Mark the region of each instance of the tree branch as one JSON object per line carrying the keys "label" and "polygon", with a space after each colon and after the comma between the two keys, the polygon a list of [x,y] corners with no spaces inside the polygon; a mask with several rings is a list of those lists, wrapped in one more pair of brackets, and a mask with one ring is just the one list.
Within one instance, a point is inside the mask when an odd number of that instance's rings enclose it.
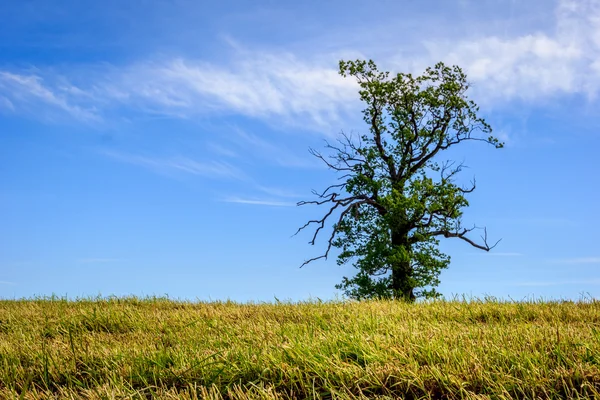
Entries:
{"label": "tree branch", "polygon": [[484,226],[484,233],[481,237],[483,241],[483,245],[475,242],[469,238],[464,235],[476,229],[482,229],[475,226],[474,227],[469,229],[465,228],[459,232],[451,232],[448,230],[441,230],[430,232],[426,235],[433,237],[434,236],[443,236],[446,238],[457,238],[461,239],[465,241],[474,247],[483,250],[488,251],[492,249],[497,246],[501,239],[497,241],[494,245],[490,246],[487,240],[487,230]]}
{"label": "tree branch", "polygon": [[[337,222],[334,226],[333,230],[328,240],[328,244],[325,253],[319,256],[310,259],[303,262],[300,268],[313,261],[320,259],[327,259],[332,246],[333,246],[333,241],[337,232],[337,228],[342,221],[345,215],[355,208],[362,204],[369,204],[371,199],[365,199],[360,201],[352,202],[352,201],[357,199],[356,197],[340,200],[336,200],[334,195],[331,200],[326,200],[336,202],[325,215],[324,217],[319,220],[310,220],[303,226],[299,228],[293,236],[297,235],[302,230],[314,223],[318,225],[311,240],[310,239],[309,244],[314,245],[319,232],[324,228],[325,221],[328,219],[336,208],[341,205],[346,207],[340,214]],[[323,204],[315,201],[310,201],[308,202],[299,202],[298,205],[311,204]]]}
{"label": "tree branch", "polygon": [[384,160],[388,167],[391,179],[395,181],[397,177],[397,173],[393,159],[390,155],[386,154],[385,150],[382,143],[382,134],[380,129],[378,125],[378,119],[382,112],[377,108],[376,99],[373,97],[371,124],[373,130],[375,143],[381,158]]}

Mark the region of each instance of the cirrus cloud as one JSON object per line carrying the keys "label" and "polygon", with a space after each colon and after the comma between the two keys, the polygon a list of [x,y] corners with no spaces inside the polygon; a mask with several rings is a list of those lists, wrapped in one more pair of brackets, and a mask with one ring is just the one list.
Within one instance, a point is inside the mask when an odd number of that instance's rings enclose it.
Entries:
{"label": "cirrus cloud", "polygon": [[[94,65],[85,73],[76,74],[66,68],[58,74],[39,67],[33,71],[0,71],[0,106],[13,112],[47,109],[66,114],[78,120],[99,121],[109,115],[139,113],[164,115],[175,118],[191,118],[204,115],[241,115],[280,125],[293,125],[315,130],[334,127],[338,129],[342,121],[354,116],[359,108],[355,81],[339,77],[335,68],[338,54],[361,54],[354,48],[339,48],[332,52],[326,47],[311,49],[310,54],[257,45],[247,48],[229,41],[231,56],[225,62],[181,56],[157,59],[152,57],[125,65]],[[554,24],[550,29],[534,29],[511,36],[491,33],[467,37],[440,36],[440,30],[433,36],[413,40],[408,51],[389,52],[381,61],[381,65],[391,65],[397,70],[419,73],[424,67],[440,60],[463,66],[474,86],[473,96],[481,102],[493,106],[517,100],[541,103],[554,96],[581,95],[594,99],[600,89],[600,2],[596,0],[561,0],[555,3]],[[398,48],[398,43],[389,42],[387,48]],[[398,54],[403,54],[403,62],[398,62]]]}

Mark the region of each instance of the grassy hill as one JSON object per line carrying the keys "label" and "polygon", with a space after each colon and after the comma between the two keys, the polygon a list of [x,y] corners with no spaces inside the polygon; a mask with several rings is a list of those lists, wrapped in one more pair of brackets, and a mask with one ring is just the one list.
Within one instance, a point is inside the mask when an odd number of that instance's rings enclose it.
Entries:
{"label": "grassy hill", "polygon": [[0,398],[84,398],[95,399],[140,398],[192,399],[201,398],[337,398],[468,398],[489,399],[516,398],[600,398],[600,301],[507,303],[492,301],[457,301],[410,304],[389,301],[276,304],[239,304],[227,302],[189,303],[153,298],[102,299],[71,301],[55,299],[0,301]]}

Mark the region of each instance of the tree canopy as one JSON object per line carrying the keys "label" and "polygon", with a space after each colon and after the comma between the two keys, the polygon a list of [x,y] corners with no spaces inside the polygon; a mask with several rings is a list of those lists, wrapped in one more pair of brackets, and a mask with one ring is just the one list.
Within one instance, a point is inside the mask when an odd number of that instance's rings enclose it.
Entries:
{"label": "tree canopy", "polygon": [[[486,228],[464,227],[461,220],[463,209],[469,205],[465,196],[475,189],[475,180],[467,187],[458,186],[456,179],[464,164],[449,160],[439,160],[443,151],[466,141],[478,141],[500,148],[504,145],[491,134],[492,128],[478,115],[479,107],[465,95],[469,87],[466,76],[459,66],[449,67],[440,62],[417,77],[407,73],[390,74],[379,70],[373,60],[339,61],[339,73],[345,77],[354,77],[358,82],[360,99],[365,105],[363,117],[369,128],[368,134],[354,135],[341,134],[336,144],[327,143],[328,156],[311,148],[310,152],[339,174],[340,183],[333,184],[321,192],[313,191],[317,200],[299,201],[298,205],[317,204],[329,207],[322,218],[308,221],[298,232],[310,226],[316,227],[310,244],[314,245],[319,234],[332,218],[333,228],[324,253],[306,261],[302,265],[328,257],[332,247],[340,249],[337,264],[352,262],[359,272],[353,277],[345,277],[337,287],[350,297],[360,299],[377,297],[403,299],[412,301],[419,297],[436,297],[440,271],[449,266],[450,258],[438,249],[440,238],[457,238],[476,248],[488,251],[496,245],[488,245]],[[475,229],[482,229],[481,240],[475,240],[470,236]]]}

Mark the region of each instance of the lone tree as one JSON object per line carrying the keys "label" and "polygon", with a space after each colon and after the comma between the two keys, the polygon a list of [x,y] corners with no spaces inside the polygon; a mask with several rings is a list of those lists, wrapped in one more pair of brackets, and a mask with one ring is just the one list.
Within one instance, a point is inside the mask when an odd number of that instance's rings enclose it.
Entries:
{"label": "lone tree", "polygon": [[358,80],[360,99],[365,103],[364,120],[369,126],[369,133],[356,137],[343,134],[336,145],[326,145],[333,154],[326,157],[313,149],[309,150],[330,168],[340,173],[341,183],[329,186],[322,192],[312,191],[319,199],[312,201],[301,201],[297,205],[316,204],[330,207],[322,218],[309,221],[295,233],[315,224],[315,232],[310,242],[312,246],[330,217],[336,218],[324,254],[305,261],[302,266],[319,259],[327,258],[332,247],[339,248],[338,265],[353,261],[358,273],[352,278],[345,277],[336,287],[353,299],[380,297],[413,301],[418,297],[438,297],[439,272],[449,265],[450,258],[438,250],[439,238],[458,238],[476,248],[488,251],[498,243],[489,246],[485,227],[480,241],[475,241],[468,236],[477,226],[466,228],[461,224],[462,209],[469,205],[465,195],[475,190],[475,181],[467,188],[459,186],[454,180],[464,165],[451,161],[438,161],[441,152],[464,141],[480,141],[501,149],[504,144],[491,135],[491,127],[477,115],[478,106],[465,95],[469,86],[464,73],[458,66],[449,67],[440,62],[417,78],[403,72],[391,77],[389,72],[380,72],[373,61],[356,60],[339,62],[340,74],[345,77],[352,76]]}

